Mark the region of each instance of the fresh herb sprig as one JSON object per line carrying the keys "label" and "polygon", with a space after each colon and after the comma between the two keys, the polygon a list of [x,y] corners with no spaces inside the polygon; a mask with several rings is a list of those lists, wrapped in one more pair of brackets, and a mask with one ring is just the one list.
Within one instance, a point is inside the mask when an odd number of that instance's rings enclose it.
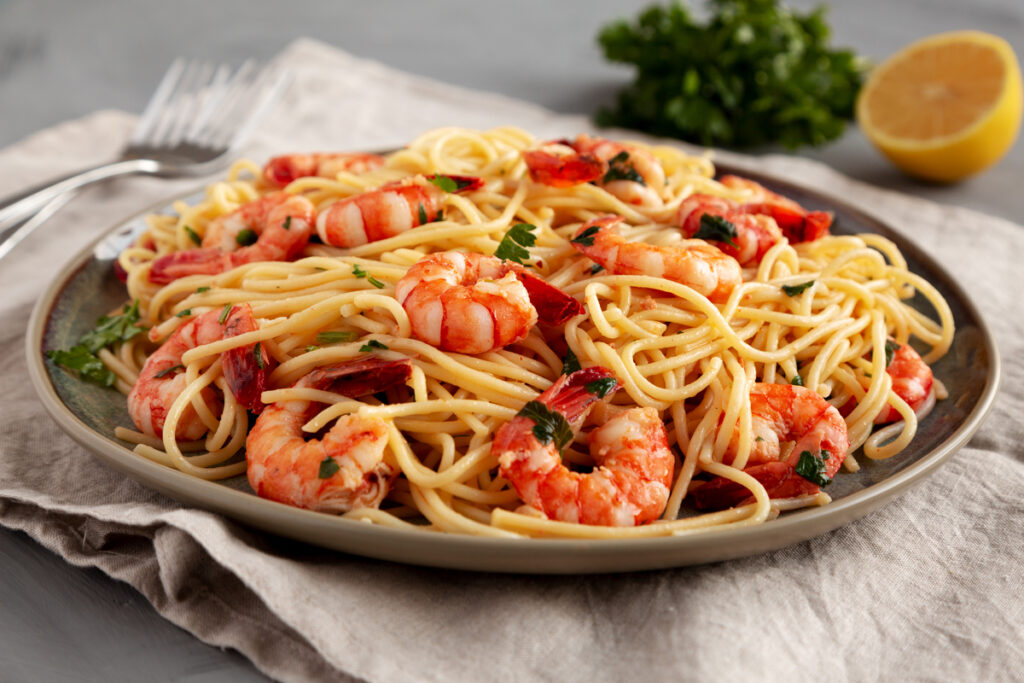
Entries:
{"label": "fresh herb sprig", "polygon": [[503,260],[510,261],[527,266],[526,262],[530,257],[529,248],[535,245],[536,237],[533,233],[537,226],[527,223],[518,223],[510,228],[506,233],[495,251],[494,256]]}
{"label": "fresh herb sprig", "polygon": [[866,65],[853,51],[832,49],[824,6],[803,14],[784,6],[779,0],[709,0],[709,19],[699,23],[685,3],[646,8],[633,22],[617,21],[603,27],[598,39],[607,60],[636,66],[635,81],[619,93],[615,107],[598,112],[598,124],[628,127],[709,145],[747,147],[778,142],[792,149],[806,144],[819,145],[838,137],[853,114],[856,96],[863,82]]}
{"label": "fresh herb sprig", "polygon": [[131,339],[145,330],[137,324],[139,320],[139,303],[136,299],[132,304],[125,306],[120,314],[99,317],[94,328],[79,338],[78,343],[66,350],[49,350],[46,354],[53,362],[75,372],[81,379],[102,386],[112,386],[117,378],[95,354],[100,350]]}

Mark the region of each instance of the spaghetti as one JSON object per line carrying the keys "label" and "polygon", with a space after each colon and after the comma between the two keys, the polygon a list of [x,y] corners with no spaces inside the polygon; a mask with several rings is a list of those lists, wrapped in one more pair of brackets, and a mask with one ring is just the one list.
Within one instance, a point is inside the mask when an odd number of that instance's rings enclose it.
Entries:
{"label": "spaghetti", "polygon": [[[587,138],[541,144],[522,130],[503,128],[482,132],[453,128],[430,131],[401,150],[385,155],[292,155],[261,167],[242,160],[196,204],[176,203],[173,215],[149,215],[146,232],[117,261],[149,332],[99,354],[132,404],[138,430],[117,428],[141,456],[207,480],[246,474],[260,495],[379,524],[490,536],[636,537],[679,534],[762,523],[784,511],[829,502],[823,488],[839,469],[858,470],[857,449],[868,459],[890,458],[911,443],[919,420],[945,390],[926,368],[950,348],[953,315],[934,286],[910,271],[895,244],[878,235],[828,235],[828,218],[739,178],[715,180],[711,161],[667,147]],[[320,500],[328,482],[343,482],[341,498]],[[934,308],[934,319],[908,303],[917,294]],[[654,496],[656,513],[640,513],[642,496]],[[908,344],[912,337],[930,350],[921,359]],[[592,520],[588,494],[606,508]],[[818,434],[814,448],[799,450],[810,434]]]}

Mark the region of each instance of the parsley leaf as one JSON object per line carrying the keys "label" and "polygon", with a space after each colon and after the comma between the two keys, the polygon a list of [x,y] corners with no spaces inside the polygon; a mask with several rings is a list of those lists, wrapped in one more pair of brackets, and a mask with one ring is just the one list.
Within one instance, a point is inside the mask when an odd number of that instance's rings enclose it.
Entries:
{"label": "parsley leaf", "polygon": [[321,332],[316,335],[316,340],[318,344],[327,344],[343,342],[349,342],[353,341],[358,337],[358,333],[354,331],[329,331],[325,332]]}
{"label": "parsley leaf", "polygon": [[235,237],[236,244],[240,246],[249,246],[256,243],[258,236],[255,231],[249,228],[244,228],[237,233]]}
{"label": "parsley leaf", "polygon": [[189,308],[181,311],[175,314],[175,317],[183,318],[188,316],[192,314],[192,310],[193,309]]}
{"label": "parsley leaf", "polygon": [[290,230],[292,220],[292,216],[290,215],[286,217],[286,218],[282,225],[285,231],[286,230]]}
{"label": "parsley leaf", "polygon": [[171,366],[154,374],[154,377],[159,379],[171,374],[177,371],[177,370],[184,369],[184,365],[180,364],[176,364],[178,365]]}
{"label": "parsley leaf", "polygon": [[420,225],[428,223],[428,217],[424,206],[421,202],[418,206],[418,220]]}
{"label": "parsley leaf", "polygon": [[340,470],[339,466],[332,456],[328,455],[320,462],[318,473],[318,479],[328,479]]}
{"label": "parsley leaf", "polygon": [[505,260],[525,265],[525,260],[530,258],[528,247],[534,246],[537,237],[531,233],[536,230],[536,226],[526,223],[518,223],[510,228],[505,234],[494,253],[495,257]]}
{"label": "parsley leaf", "polygon": [[197,288],[196,293],[203,293],[212,289],[208,286],[205,286]]}
{"label": "parsley leaf", "polygon": [[600,227],[595,225],[588,228],[569,241],[572,243],[579,244],[586,247],[593,246],[594,244],[594,236],[599,232]]}
{"label": "parsley leaf", "polygon": [[829,451],[822,449],[820,457],[806,450],[801,452],[799,459],[795,468],[796,473],[811,482],[821,486],[826,486],[832,482],[832,478],[826,474],[826,461],[831,455]]}
{"label": "parsley leaf", "polygon": [[793,297],[801,293],[810,287],[815,283],[815,280],[811,280],[806,282],[794,285],[782,285],[781,288],[788,297]]}
{"label": "parsley leaf", "polygon": [[604,270],[603,266],[597,263],[593,263],[589,270],[590,274],[593,275],[598,273]]}
{"label": "parsley leaf", "polygon": [[191,227],[186,225],[183,229],[192,242],[197,245],[201,245],[202,239]]}
{"label": "parsley leaf", "polygon": [[790,149],[806,144],[819,145],[839,136],[854,113],[854,104],[868,64],[851,51],[832,48],[824,7],[803,13],[785,6],[781,0],[713,0],[699,16],[681,2],[646,8],[632,21],[615,21],[603,27],[597,39],[607,60],[635,67],[634,81],[619,93],[615,105],[597,112],[596,121],[600,126],[616,126],[680,138],[708,146],[747,147],[779,142]]}
{"label": "parsley leaf", "polygon": [[472,180],[454,178],[449,176],[441,175],[428,176],[427,180],[446,192],[453,193],[458,191],[472,184]]}
{"label": "parsley leaf", "polygon": [[713,241],[725,242],[734,247],[738,246],[734,240],[739,235],[735,224],[720,216],[706,213],[701,215],[699,227],[693,236],[695,238]]}
{"label": "parsley leaf", "polygon": [[901,345],[891,340],[887,340],[884,347],[886,368],[892,363],[895,351],[901,349]]}
{"label": "parsley leaf", "polygon": [[232,309],[233,304],[227,303],[218,318],[218,323],[223,325],[226,321]]}
{"label": "parsley leaf", "polygon": [[388,346],[376,340],[369,340],[368,342],[360,347],[360,352],[372,352],[375,350],[387,350],[390,348]]}
{"label": "parsley leaf", "polygon": [[572,441],[573,435],[571,427],[566,419],[562,414],[550,409],[544,404],[538,401],[530,401],[518,412],[517,416],[525,417],[532,420],[535,424],[532,430],[534,435],[542,444],[546,445],[553,442],[560,452]]}
{"label": "parsley leaf", "polygon": [[386,287],[384,283],[374,277],[369,275],[366,271],[362,270],[358,265],[353,265],[353,270],[352,274],[357,278],[366,279],[368,283],[379,289]]}
{"label": "parsley leaf", "polygon": [[76,372],[81,379],[102,386],[108,387],[113,385],[116,379],[114,373],[107,368],[104,363],[83,345],[77,345],[65,350],[53,350],[45,352],[48,357],[57,364]]}
{"label": "parsley leaf", "polygon": [[263,358],[260,342],[256,342],[253,348],[253,352],[254,358],[258,368],[261,370],[265,368],[265,362]]}
{"label": "parsley leaf", "polygon": [[617,385],[617,379],[610,377],[607,377],[592,381],[584,385],[585,390],[589,393],[595,395],[599,398],[604,398],[607,394],[615,389]]}
{"label": "parsley leaf", "polygon": [[791,385],[800,386],[804,386],[804,382],[802,377],[798,374],[796,374],[791,378],[790,383]]}
{"label": "parsley leaf", "polygon": [[581,366],[577,357],[570,348],[563,359],[562,375],[569,375],[581,369]]}
{"label": "parsley leaf", "polygon": [[128,341],[143,331],[143,328],[137,325],[139,318],[139,303],[137,299],[130,305],[124,307],[121,314],[110,316],[103,316],[98,319],[94,329],[88,332],[79,339],[78,344],[84,346],[92,353],[122,341]]}
{"label": "parsley leaf", "polygon": [[623,150],[609,161],[609,169],[602,178],[601,183],[607,183],[616,180],[626,180],[638,183],[645,186],[646,184],[643,178],[629,161],[629,153]]}

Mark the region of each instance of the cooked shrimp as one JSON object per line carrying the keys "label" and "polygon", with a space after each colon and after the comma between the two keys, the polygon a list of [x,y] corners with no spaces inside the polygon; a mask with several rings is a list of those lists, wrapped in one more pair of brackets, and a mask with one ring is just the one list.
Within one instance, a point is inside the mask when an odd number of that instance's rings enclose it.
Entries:
{"label": "cooked shrimp", "polygon": [[[912,410],[917,411],[926,401],[931,393],[934,381],[932,370],[909,344],[895,346],[892,359],[885,370],[892,379],[892,391],[907,403]],[[874,420],[875,424],[883,424],[902,419],[896,409],[887,404]]]}
{"label": "cooked shrimp", "polygon": [[[813,390],[801,386],[757,383],[750,391],[751,428],[754,439],[744,471],[764,485],[770,498],[784,498],[815,494],[834,477],[846,456],[850,446],[845,422],[839,411]],[[721,509],[739,504],[750,498],[749,489],[719,476],[696,489],[693,495],[699,509]],[[733,463],[738,447],[738,433],[734,432],[724,459],[725,464]],[[809,471],[816,473],[817,482],[804,477]],[[788,450],[782,447],[787,441],[792,443]]]}
{"label": "cooked shrimp", "polygon": [[564,140],[547,143],[537,150],[525,150],[522,154],[532,177],[535,181],[555,187],[567,187],[587,182],[596,182],[613,195],[627,203],[642,206],[659,206],[666,179],[663,168],[654,156],[639,147],[581,134],[572,142]]}
{"label": "cooked shrimp", "polygon": [[[261,497],[306,509],[337,513],[360,507],[377,507],[386,495],[396,471],[382,459],[388,437],[387,425],[382,419],[347,415],[340,417],[322,439],[307,439],[301,428],[316,412],[316,405],[300,399],[267,405],[249,433],[246,442],[247,478],[253,490]],[[318,368],[298,381],[295,386],[330,390],[354,398],[381,391],[406,382],[411,374],[411,360],[390,361],[371,359],[346,365]]]}
{"label": "cooked shrimp", "polygon": [[412,331],[417,338],[442,350],[472,354],[484,353],[523,340],[539,320],[549,324],[560,324],[584,311],[580,303],[517,264],[478,254],[449,251],[429,255],[412,266],[396,285],[396,297],[408,314]]}
{"label": "cooked shrimp", "polygon": [[[764,215],[743,213],[731,202],[723,198],[702,194],[694,194],[682,202],[676,214],[676,223],[687,237],[703,239],[714,243],[722,252],[731,256],[744,266],[758,263],[769,249],[783,239],[783,234],[773,218]],[[710,220],[705,216],[716,217],[721,221]]]}
{"label": "cooked shrimp", "polygon": [[[159,437],[171,406],[184,389],[186,381],[181,361],[184,353],[193,348],[256,329],[249,304],[232,307],[226,317],[221,310],[210,311],[183,324],[148,358],[128,396],[128,410],[136,426],[144,433]],[[264,388],[269,367],[269,358],[265,350],[254,344],[229,350],[222,355],[222,371],[229,386],[239,402],[248,407],[253,407],[253,395],[258,403],[259,394]],[[175,429],[175,437],[180,440],[201,439],[207,428],[190,404],[185,410]],[[202,391],[203,400],[215,411],[220,410],[221,400],[216,391],[208,387]]]}
{"label": "cooked shrimp", "polygon": [[752,193],[751,199],[739,204],[740,210],[746,213],[770,216],[774,219],[781,231],[791,243],[813,241],[828,234],[832,221],[832,216],[829,212],[815,211],[808,211],[794,201],[771,191],[754,181],[733,175],[725,175],[719,181],[724,185],[733,189],[745,189]]}
{"label": "cooked shrimp", "polygon": [[247,263],[262,261],[287,261],[296,258],[309,241],[316,213],[313,204],[306,198],[281,192],[275,192],[245,204],[232,213],[216,219],[209,224],[200,248],[184,250],[164,255],[153,262],[149,275],[150,282],[166,284],[184,276],[199,274],[214,275]]}
{"label": "cooked shrimp", "polygon": [[316,176],[328,178],[334,178],[341,172],[360,174],[379,168],[385,164],[385,158],[376,154],[356,153],[313,153],[309,154],[291,154],[274,157],[267,162],[263,170],[263,177],[269,183],[278,187],[284,187],[300,177]]}
{"label": "cooked shrimp", "polygon": [[[426,176],[388,185],[343,199],[331,205],[318,216],[316,227],[319,236],[326,244],[344,248],[354,247],[395,236],[415,227],[442,219],[441,207],[445,193],[440,187],[427,181],[437,180],[438,176]],[[441,176],[448,179],[459,193],[479,189],[484,182],[478,178],[459,176]]]}
{"label": "cooked shrimp", "polygon": [[639,242],[630,242],[619,234],[614,226],[623,220],[620,216],[604,216],[589,221],[583,225],[571,241],[575,248],[613,274],[646,275],[665,278],[688,286],[716,302],[724,301],[742,280],[742,271],[736,259],[709,245],[698,243],[689,243],[678,246],[657,246]]}
{"label": "cooked shrimp", "polygon": [[608,399],[619,387],[609,370],[599,367],[590,367],[562,377],[496,432],[491,452],[498,459],[500,475],[510,481],[524,503],[557,520],[590,525],[631,526],[647,523],[658,518],[664,510],[669,496],[675,458],[669,447],[664,425],[654,408],[635,408],[619,413],[589,435],[590,450],[596,466],[589,474],[572,471],[561,462],[560,451],[597,402]]}

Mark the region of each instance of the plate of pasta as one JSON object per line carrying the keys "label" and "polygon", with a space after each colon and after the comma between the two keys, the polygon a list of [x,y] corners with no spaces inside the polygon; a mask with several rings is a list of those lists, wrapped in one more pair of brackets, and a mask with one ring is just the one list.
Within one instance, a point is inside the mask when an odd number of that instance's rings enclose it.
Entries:
{"label": "plate of pasta", "polygon": [[520,572],[606,572],[685,565],[749,555],[813,537],[867,514],[932,472],[970,438],[990,408],[1000,376],[997,352],[984,323],[964,291],[920,249],[871,215],[778,178],[736,172],[673,146],[590,137],[543,141],[515,127],[481,131],[447,128],[426,132],[406,147],[385,153],[329,152],[286,154],[265,162],[237,161],[222,180],[117,225],[57,277],[35,307],[27,339],[31,373],[42,402],[62,427],[105,463],[178,500],[218,512],[265,531],[341,551],[422,565]]}

